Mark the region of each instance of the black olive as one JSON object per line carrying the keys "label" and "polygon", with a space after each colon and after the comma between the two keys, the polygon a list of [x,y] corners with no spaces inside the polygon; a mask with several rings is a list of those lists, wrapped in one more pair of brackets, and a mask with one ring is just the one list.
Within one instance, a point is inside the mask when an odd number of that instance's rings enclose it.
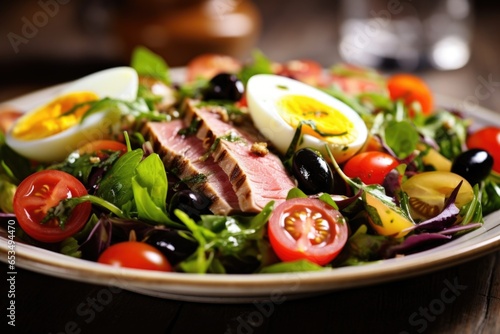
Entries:
{"label": "black olive", "polygon": [[211,205],[211,201],[207,197],[200,193],[188,189],[177,191],[173,196],[170,201],[169,208],[169,212],[172,213],[173,218],[176,219],[175,215],[173,213],[175,209],[179,209],[185,213],[191,218],[196,221],[200,220],[200,215],[205,214],[210,214],[209,206]]}
{"label": "black olive", "polygon": [[171,265],[175,265],[188,257],[196,250],[198,246],[197,242],[189,238],[191,232],[183,231],[184,236],[179,234],[179,231],[174,229],[155,229],[148,234],[145,242],[153,246],[165,255]]}
{"label": "black olive", "polygon": [[215,76],[210,80],[207,88],[203,92],[203,100],[216,100],[239,101],[243,97],[244,91],[244,86],[242,82],[236,75],[227,73],[220,73]]}
{"label": "black olive", "polygon": [[334,183],[333,174],[328,164],[322,156],[318,154],[313,150],[308,148],[303,148],[294,153],[292,165],[292,172],[298,183],[298,187],[305,193],[309,195],[316,194],[320,192],[331,193],[333,189]]}
{"label": "black olive", "polygon": [[454,160],[450,171],[464,177],[471,185],[474,185],[485,179],[490,173],[494,164],[493,158],[487,151],[479,149],[470,149],[457,156]]}

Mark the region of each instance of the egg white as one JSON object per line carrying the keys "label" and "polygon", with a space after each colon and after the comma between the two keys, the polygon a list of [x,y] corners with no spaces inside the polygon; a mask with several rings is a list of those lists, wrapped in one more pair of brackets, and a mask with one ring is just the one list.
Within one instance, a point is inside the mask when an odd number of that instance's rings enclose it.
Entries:
{"label": "egg white", "polygon": [[[40,108],[36,108],[28,112],[14,123],[6,135],[6,143],[15,151],[25,157],[41,162],[54,162],[64,160],[72,151],[90,141],[109,138],[111,128],[119,122],[120,116],[118,112],[102,111],[89,116],[81,123],[56,134],[44,138],[31,140],[24,140],[16,138],[12,135],[12,129],[20,122]],[[138,74],[132,67],[116,67],[91,74],[75,81],[65,86],[57,97],[74,92],[93,92],[100,98],[106,97],[128,101],[132,101],[136,99],[138,87]]]}
{"label": "egg white", "polygon": [[305,134],[298,148],[307,147],[315,148],[322,153],[324,157],[329,158],[325,147],[327,143],[336,161],[340,163],[354,155],[364,144],[368,135],[367,127],[359,115],[349,106],[328,94],[314,87],[293,79],[281,76],[268,74],[260,74],[251,77],[247,83],[246,96],[250,114],[254,123],[259,130],[276,148],[280,153],[285,154],[290,145],[296,130],[281,117],[278,110],[277,102],[287,95],[298,95],[310,97],[341,112],[352,122],[357,132],[356,136],[352,142],[347,145],[343,144],[336,144]]}

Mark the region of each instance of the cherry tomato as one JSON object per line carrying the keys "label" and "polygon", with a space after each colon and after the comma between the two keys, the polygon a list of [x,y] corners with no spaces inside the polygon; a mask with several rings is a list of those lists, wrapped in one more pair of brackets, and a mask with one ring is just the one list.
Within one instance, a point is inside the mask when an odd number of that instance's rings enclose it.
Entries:
{"label": "cherry tomato", "polygon": [[471,134],[467,139],[466,144],[469,149],[476,148],[482,149],[488,152],[492,156],[494,160],[493,169],[495,172],[500,173],[500,128],[490,126],[479,130]]}
{"label": "cherry tomato", "polygon": [[200,78],[207,79],[213,78],[216,74],[223,73],[236,73],[240,71],[242,65],[240,61],[230,56],[218,54],[202,54],[192,59],[187,65],[187,81],[190,82]]}
{"label": "cherry tomato", "polygon": [[[431,91],[425,82],[419,77],[409,74],[396,74],[388,79],[387,83],[390,96],[392,100],[396,100],[400,99],[404,100],[405,104],[409,107],[415,102],[419,103],[422,109],[423,114],[427,115],[431,113],[433,109],[433,96]],[[410,107],[410,116],[414,115],[414,110]]]}
{"label": "cherry tomato", "polygon": [[308,198],[295,198],[283,202],[275,208],[270,218],[268,226],[268,232],[271,245],[277,256],[283,261],[290,261],[306,259],[319,265],[324,265],[330,262],[337,256],[344,246],[348,237],[348,229],[347,224],[340,212],[318,199]]}
{"label": "cherry tomato", "polygon": [[127,146],[119,141],[109,140],[97,140],[88,143],[80,147],[77,151],[81,154],[95,154],[100,157],[107,155],[105,151],[120,151],[122,155],[127,152]]}
{"label": "cherry tomato", "polygon": [[86,223],[91,211],[91,205],[89,201],[78,205],[73,210],[70,217],[64,226],[60,226],[59,220],[55,219],[43,224],[41,223],[49,209],[55,206],[63,199],[74,197],[80,197],[86,195],[87,191],[82,183],[70,174],[61,171],[53,170],[45,170],[32,174],[22,181],[18,187],[13,200],[14,212],[21,227],[30,237],[42,242],[53,243],[61,241],[71,236],[80,230]]}
{"label": "cherry tomato", "polygon": [[172,267],[164,255],[156,248],[146,243],[134,241],[127,241],[115,244],[109,247],[99,256],[98,261],[99,263],[108,264],[114,266],[149,270],[166,271],[172,271]]}
{"label": "cherry tomato", "polygon": [[304,59],[298,60],[292,60],[287,62],[276,68],[277,73],[276,74],[290,77],[303,82],[307,84],[315,86],[319,86],[324,84],[324,75],[322,66],[317,62],[312,60]]}
{"label": "cherry tomato", "polygon": [[12,124],[19,118],[24,114],[20,111],[19,111],[12,109],[6,109],[0,111],[0,132],[7,133]]}
{"label": "cherry tomato", "polygon": [[361,153],[355,155],[345,163],[343,170],[345,174],[351,178],[359,177],[364,184],[382,184],[387,174],[396,167],[399,163],[397,159],[386,153],[377,151],[369,151]]}

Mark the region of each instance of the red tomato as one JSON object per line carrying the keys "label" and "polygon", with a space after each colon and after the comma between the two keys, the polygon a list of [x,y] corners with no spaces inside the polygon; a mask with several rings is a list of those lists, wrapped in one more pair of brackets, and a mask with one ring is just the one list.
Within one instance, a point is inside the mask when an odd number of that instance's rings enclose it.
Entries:
{"label": "red tomato", "polygon": [[500,173],[500,128],[490,126],[479,130],[472,134],[467,138],[466,144],[469,149],[476,148],[485,150],[493,157],[494,161],[493,170],[498,173]]}
{"label": "red tomato", "polygon": [[352,96],[358,95],[362,93],[372,92],[385,95],[388,94],[387,87],[386,78],[377,71],[373,69],[357,66],[350,64],[339,64],[330,70],[328,74],[329,84],[340,88],[345,93]]}
{"label": "red tomato", "polygon": [[217,54],[202,54],[192,59],[187,65],[187,81],[190,82],[200,78],[209,79],[220,73],[235,73],[239,72],[242,66],[240,61],[230,56]]}
{"label": "red tomato", "polygon": [[80,147],[77,151],[81,154],[95,154],[100,157],[104,152],[109,151],[121,151],[123,154],[127,152],[127,146],[119,141],[109,140],[97,140],[88,143]]}
{"label": "red tomato", "polygon": [[299,60],[293,60],[289,61],[282,65],[277,67],[276,74],[290,77],[303,82],[310,85],[316,86],[320,86],[324,84],[324,74],[322,66],[317,62],[312,60],[304,59]]}
{"label": "red tomato", "polygon": [[[421,106],[423,114],[427,115],[431,113],[433,109],[433,99],[432,92],[424,81],[418,77],[411,74],[396,74],[388,79],[388,89],[392,100],[402,99],[408,107],[415,102],[419,102]],[[414,110],[410,109],[410,116],[414,114]]]}
{"label": "red tomato", "polygon": [[23,115],[22,111],[18,111],[13,109],[6,109],[0,111],[0,132],[7,133],[11,126],[17,119]]}
{"label": "red tomato", "polygon": [[30,237],[42,242],[52,243],[61,241],[71,236],[80,230],[86,223],[91,212],[91,206],[90,202],[83,203],[75,207],[70,217],[64,226],[60,226],[60,222],[55,219],[43,224],[41,222],[50,208],[54,207],[62,200],[68,198],[85,196],[87,192],[84,186],[78,179],[67,173],[55,170],[43,170],[29,176],[20,183],[13,199],[14,212],[21,227]]}
{"label": "red tomato", "polygon": [[343,169],[344,173],[351,178],[359,177],[364,184],[382,184],[387,174],[396,167],[397,167],[399,163],[397,159],[386,153],[377,151],[369,151],[361,153],[355,155],[346,162]]}
{"label": "red tomato", "polygon": [[127,241],[125,242],[118,243],[109,247],[99,256],[98,261],[100,263],[107,264],[118,267],[123,267],[141,269],[163,271],[172,271],[172,267],[164,255],[154,247],[146,243],[134,241]]}
{"label": "red tomato", "polygon": [[348,237],[348,229],[347,224],[340,212],[318,199],[306,198],[294,198],[286,201],[277,206],[274,210],[270,218],[268,226],[268,232],[271,245],[277,256],[283,261],[290,261],[306,259],[319,265],[324,265],[330,262],[337,256],[344,246]]}

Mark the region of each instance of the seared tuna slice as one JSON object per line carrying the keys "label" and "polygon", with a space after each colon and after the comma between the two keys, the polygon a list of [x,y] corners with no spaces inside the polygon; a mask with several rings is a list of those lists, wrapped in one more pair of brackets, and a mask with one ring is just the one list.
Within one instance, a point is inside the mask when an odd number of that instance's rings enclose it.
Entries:
{"label": "seared tuna slice", "polygon": [[[178,134],[179,130],[183,128],[185,124],[180,120],[176,120],[169,122],[148,122],[145,129],[148,139],[152,142],[154,149],[162,158],[167,170],[173,173],[180,179],[198,179],[198,181],[193,183],[188,183],[191,189],[202,193],[210,199],[212,203],[210,209],[214,214],[221,215],[226,215],[241,212],[236,195],[227,176],[217,163],[215,163],[212,157],[208,156],[203,157],[206,152],[201,141],[193,135],[189,136],[185,136]],[[205,180],[199,180],[200,175],[206,176]]]}
{"label": "seared tuna slice", "polygon": [[194,121],[198,121],[197,137],[203,140],[205,146],[210,152],[215,160],[228,176],[239,201],[240,208],[245,212],[259,212],[269,201],[273,200],[278,204],[285,200],[289,190],[295,186],[284,167],[279,157],[270,152],[264,155],[254,154],[251,146],[258,141],[248,132],[222,120],[220,112],[216,109],[211,111],[210,107],[196,107],[195,101],[187,102],[185,120],[189,125]]}

